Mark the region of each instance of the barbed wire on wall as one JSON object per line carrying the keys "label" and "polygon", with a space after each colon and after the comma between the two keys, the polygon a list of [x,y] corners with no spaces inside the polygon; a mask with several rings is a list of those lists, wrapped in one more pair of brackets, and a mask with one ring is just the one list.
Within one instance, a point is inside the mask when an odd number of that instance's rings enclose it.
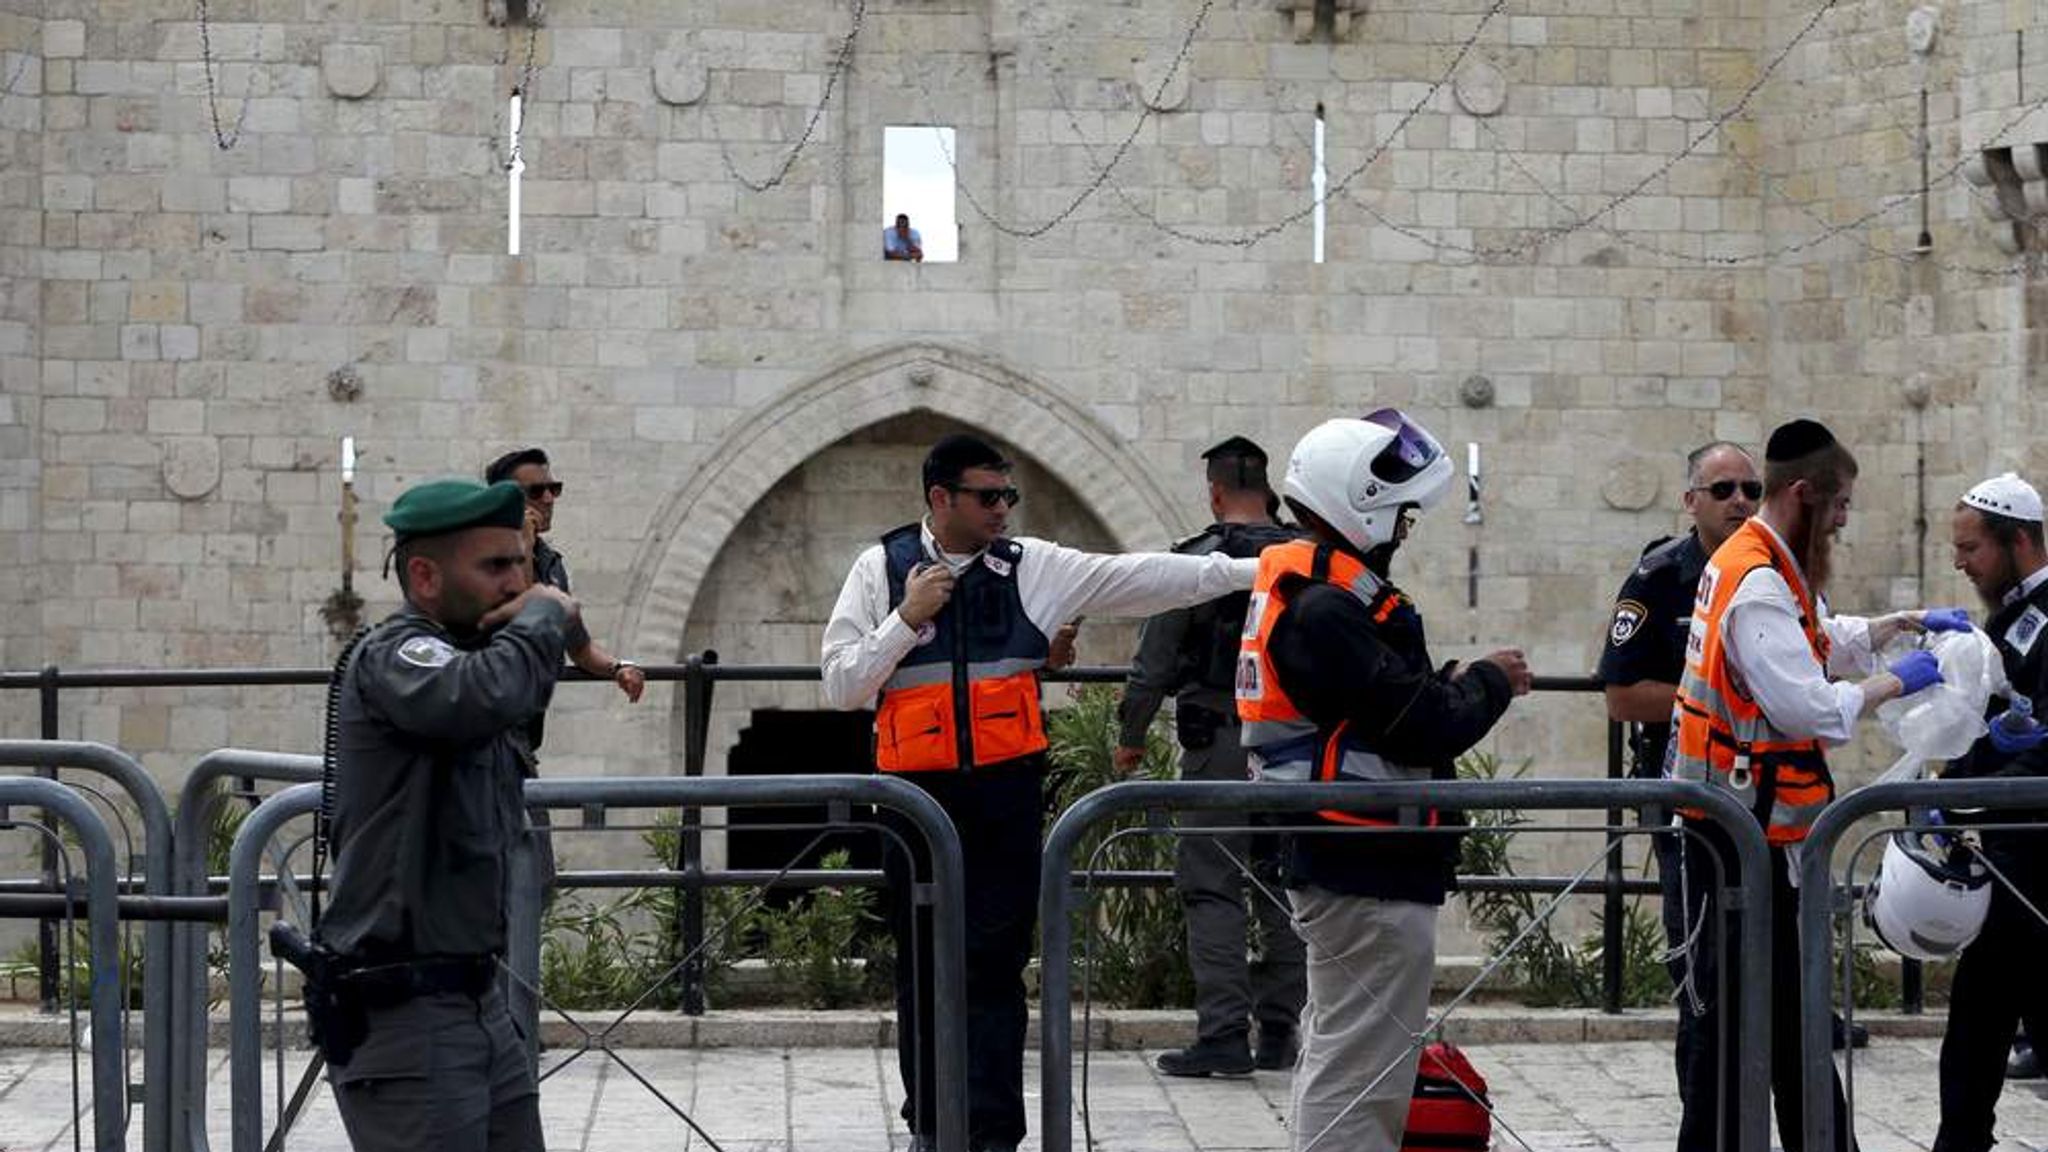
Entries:
{"label": "barbed wire on wall", "polygon": [[840,42],[828,67],[819,100],[809,115],[799,137],[770,176],[757,181],[740,171],[731,155],[727,142],[707,112],[706,122],[719,146],[721,158],[728,175],[752,192],[765,193],[781,185],[787,178],[809,145],[853,61],[856,45],[865,24],[867,0],[854,0],[849,30]]}
{"label": "barbed wire on wall", "polygon": [[[498,171],[508,171],[522,160],[527,126],[532,123],[531,104],[536,92],[539,26],[528,20],[524,57],[518,80],[510,88],[506,96],[516,95],[521,98],[521,129],[519,137],[508,149],[505,145],[508,130],[509,99],[492,99],[492,127],[485,140]],[[516,34],[509,26],[494,65],[501,74],[510,62],[512,44]]]}
{"label": "barbed wire on wall", "polygon": [[[2029,271],[2033,263],[2025,258],[2007,265],[1978,265],[1929,260],[1923,252],[1887,249],[1861,234],[1863,226],[1955,178],[1967,159],[1950,166],[1924,190],[1913,190],[1887,199],[1879,208],[1844,223],[1830,222],[1803,203],[1783,196],[1781,200],[1820,226],[1817,234],[1750,253],[1718,254],[1683,250],[1647,241],[1600,223],[1643,193],[1737,118],[1755,123],[1748,107],[1794,50],[1838,4],[1832,3],[1815,12],[1796,36],[1784,46],[1734,103],[1721,111],[1682,148],[1641,180],[1591,213],[1584,213],[1527,168],[1484,116],[1472,119],[1500,145],[1503,159],[1532,189],[1567,215],[1564,223],[1534,228],[1513,244],[1488,246],[1450,240],[1396,220],[1358,194],[1352,183],[1356,170],[1323,193],[1322,204],[1338,193],[1385,228],[1434,250],[1449,251],[1488,262],[1514,262],[1579,231],[1594,229],[1625,247],[1671,261],[1726,267],[1763,263],[1804,252],[1843,235],[1876,256],[1908,264],[1931,265],[1955,273],[2000,279]],[[1248,247],[1311,215],[1317,202],[1283,219],[1274,230],[1227,237],[1196,232],[1163,221],[1122,186],[1110,180],[1108,187],[1127,209],[1156,230],[1180,240],[1207,246]],[[1065,99],[1056,65],[1053,91],[1070,128],[1094,165],[1099,162],[1075,111]],[[1720,154],[1757,175],[1767,195],[1771,177],[1736,148]],[[1427,96],[1382,143],[1382,151],[1430,101]],[[1993,135],[2002,136],[2048,99],[2024,108]],[[1293,119],[1277,114],[1305,149],[1313,146]],[[1473,48],[1484,29],[1484,18],[1459,55]],[[1892,117],[1892,127],[1917,145],[1917,138]],[[1240,36],[1251,43],[1241,13],[1236,13]],[[1269,73],[1260,78],[1278,108]],[[923,93],[928,108],[934,103],[927,88]],[[1440,89],[1448,75],[1431,90]]]}
{"label": "barbed wire on wall", "polygon": [[[223,152],[233,150],[239,142],[244,130],[255,86],[255,64],[251,65],[249,79],[235,117],[232,133],[224,127],[220,103],[221,96],[218,69],[213,50],[209,0],[197,0],[198,28],[207,101],[212,131],[218,149]],[[258,46],[257,57],[261,56],[261,24],[257,26]]]}
{"label": "barbed wire on wall", "polygon": [[[1184,67],[1216,1],[1204,0],[1180,41],[1178,51],[1151,94],[1140,99],[1140,110],[1132,125],[1106,162],[1099,165],[1094,175],[1066,205],[1037,225],[1021,225],[1006,221],[985,206],[963,179],[953,151],[945,145],[943,135],[938,136],[940,149],[953,176],[954,186],[976,215],[997,232],[1019,239],[1035,239],[1055,230],[1112,181],[1113,172],[1122,163],[1147,122],[1155,115],[1155,107]],[[928,114],[936,123],[942,121],[930,92],[914,69],[904,70],[920,90]],[[1052,80],[1056,92],[1059,81],[1057,75]],[[1090,164],[1096,163],[1091,149]],[[1116,194],[1124,199],[1120,188]]]}

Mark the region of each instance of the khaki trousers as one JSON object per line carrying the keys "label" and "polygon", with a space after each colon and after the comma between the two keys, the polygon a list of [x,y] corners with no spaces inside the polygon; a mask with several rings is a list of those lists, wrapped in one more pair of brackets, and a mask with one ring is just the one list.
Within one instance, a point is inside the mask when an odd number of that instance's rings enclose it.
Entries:
{"label": "khaki trousers", "polygon": [[1293,1152],[1399,1152],[1421,1052],[1418,1035],[1426,1022],[1433,967],[1438,906],[1344,895],[1308,888],[1289,890],[1297,930],[1306,944],[1308,996],[1302,1015],[1300,1055],[1294,1075],[1290,1123]]}

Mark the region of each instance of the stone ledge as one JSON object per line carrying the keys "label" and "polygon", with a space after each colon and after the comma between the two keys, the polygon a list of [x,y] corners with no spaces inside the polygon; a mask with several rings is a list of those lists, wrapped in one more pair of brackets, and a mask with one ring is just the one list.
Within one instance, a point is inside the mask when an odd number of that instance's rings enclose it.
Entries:
{"label": "stone ledge", "polygon": [[[666,1011],[639,1011],[611,1032],[608,1043],[619,1048],[887,1048],[896,1044],[894,1012],[869,1009],[818,1011],[781,1009],[720,1011],[697,1018]],[[1506,1005],[1469,1005],[1456,1011],[1444,1032],[1460,1045],[1645,1042],[1669,1041],[1676,1025],[1674,1009],[1632,1010],[1616,1016],[1583,1009],[1537,1009]],[[1086,1024],[1091,1047],[1098,1050],[1136,1050],[1178,1047],[1194,1040],[1192,1013],[1177,1010],[1096,1010]],[[0,1005],[0,1048],[61,1048],[68,1045],[68,1020],[63,1014],[44,1014],[26,1005]],[[1877,1044],[1889,1039],[1940,1037],[1947,1019],[1940,1011],[1910,1017],[1895,1011],[1857,1014]],[[580,1042],[576,1027],[553,1015],[542,1026],[549,1049],[564,1053]],[[209,1019],[210,1047],[224,1053],[229,1039],[225,1013]],[[294,1007],[284,1014],[287,1040],[294,1048],[305,1044],[300,1014]],[[589,1012],[577,1016],[592,1033],[602,1033],[615,1017],[611,1013]],[[139,1046],[143,1014],[131,1014],[131,1045]],[[1037,1047],[1039,1018],[1034,1012],[1026,1044]],[[1083,1040],[1083,1017],[1076,1013],[1074,1041],[1078,1048]],[[265,1041],[274,1027],[266,1010]]]}

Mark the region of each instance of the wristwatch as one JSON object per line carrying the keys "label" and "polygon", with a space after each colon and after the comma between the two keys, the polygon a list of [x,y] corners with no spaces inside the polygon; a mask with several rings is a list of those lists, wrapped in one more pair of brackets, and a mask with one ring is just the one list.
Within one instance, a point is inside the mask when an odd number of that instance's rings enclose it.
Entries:
{"label": "wristwatch", "polygon": [[608,678],[616,680],[621,671],[627,668],[638,668],[639,666],[633,661],[625,659],[614,659],[608,673]]}

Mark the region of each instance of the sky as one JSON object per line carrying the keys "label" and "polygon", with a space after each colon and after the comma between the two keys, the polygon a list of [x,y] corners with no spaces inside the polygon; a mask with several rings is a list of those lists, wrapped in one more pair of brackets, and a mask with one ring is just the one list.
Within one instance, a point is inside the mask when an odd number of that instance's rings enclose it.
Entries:
{"label": "sky", "polygon": [[954,128],[928,126],[891,126],[885,128],[883,201],[880,222],[884,228],[891,227],[898,212],[910,215],[912,227],[920,233],[926,262],[950,262],[958,259],[958,226],[955,210],[955,175],[948,155],[956,155]]}

